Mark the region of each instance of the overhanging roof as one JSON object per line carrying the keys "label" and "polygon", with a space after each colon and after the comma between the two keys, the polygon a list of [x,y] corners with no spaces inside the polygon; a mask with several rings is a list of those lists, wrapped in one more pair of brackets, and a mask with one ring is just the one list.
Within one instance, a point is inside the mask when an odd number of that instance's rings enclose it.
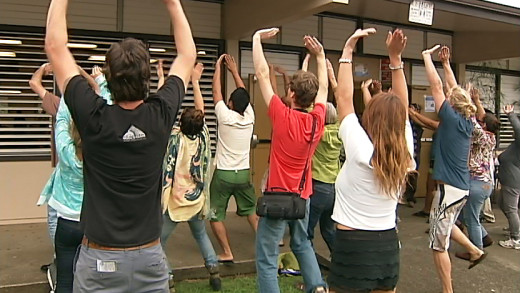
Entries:
{"label": "overhanging roof", "polygon": [[342,1],[310,0],[225,0],[224,5],[224,26],[226,38],[240,38],[251,34],[254,29],[269,26],[282,26],[287,23],[314,14],[324,12],[394,23],[398,24],[421,26],[426,29],[430,28],[454,32],[454,51],[455,61],[463,63],[520,56],[520,9],[480,0],[435,0],[433,26],[426,26],[410,23],[408,19],[409,5],[413,0],[349,0],[347,4],[336,3]]}

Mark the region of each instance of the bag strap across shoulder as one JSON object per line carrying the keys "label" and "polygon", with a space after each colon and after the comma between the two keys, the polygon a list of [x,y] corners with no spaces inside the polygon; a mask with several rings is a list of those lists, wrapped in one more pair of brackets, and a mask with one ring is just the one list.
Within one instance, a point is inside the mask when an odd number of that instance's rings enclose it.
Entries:
{"label": "bag strap across shoulder", "polygon": [[303,172],[299,187],[299,191],[301,195],[302,190],[303,191],[307,173],[309,161],[310,161],[310,157],[311,147],[314,140],[314,138],[316,127],[317,122],[315,116],[311,116],[313,117],[313,124],[311,134],[311,138],[309,144],[308,151],[307,155],[306,162]]}
{"label": "bag strap across shoulder", "polygon": [[[311,138],[309,144],[306,162],[302,175],[299,186],[299,194],[303,191],[306,179],[307,169],[308,171],[308,165],[310,158],[310,153],[312,144],[314,140],[315,133],[317,122],[316,117],[311,115],[313,119],[313,122],[311,134]],[[269,184],[269,174],[267,174],[266,189],[267,192]],[[272,149],[270,146],[268,161],[269,165],[268,166],[269,169],[270,168],[270,156]],[[269,189],[271,190],[275,189],[286,190],[285,188],[279,187],[270,187]],[[272,147],[273,139],[273,134],[271,131],[271,145]]]}

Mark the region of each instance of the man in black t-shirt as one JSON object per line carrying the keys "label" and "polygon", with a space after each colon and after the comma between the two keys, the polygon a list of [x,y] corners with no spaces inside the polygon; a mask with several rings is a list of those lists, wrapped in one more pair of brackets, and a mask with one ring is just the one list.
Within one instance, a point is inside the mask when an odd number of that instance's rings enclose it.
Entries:
{"label": "man in black t-shirt", "polygon": [[114,43],[106,55],[104,70],[115,105],[109,105],[90,88],[84,78],[80,77],[75,61],[67,46],[67,33],[66,18],[67,0],[53,0],[49,8],[45,45],[47,55],[53,67],[57,82],[83,141],[84,175],[84,196],[81,218],[81,224],[85,235],[77,263],[74,284],[74,292],[94,292],[110,288],[112,292],[139,292],[143,291],[168,292],[168,275],[165,259],[159,241],[161,229],[161,169],[169,135],[185,93],[187,83],[196,58],[196,51],[190,28],[179,0],[165,0],[172,22],[178,56],[172,65],[164,86],[154,95],[147,97],[150,74],[149,53],[144,43],[134,39],[126,39],[119,43]]}

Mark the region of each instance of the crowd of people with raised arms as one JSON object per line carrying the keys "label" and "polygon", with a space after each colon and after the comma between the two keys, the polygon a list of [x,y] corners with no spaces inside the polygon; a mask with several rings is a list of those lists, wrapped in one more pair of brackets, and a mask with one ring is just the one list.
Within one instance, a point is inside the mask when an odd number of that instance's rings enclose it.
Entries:
{"label": "crowd of people with raised arms", "polygon": [[[42,98],[44,110],[53,116],[53,172],[42,192],[38,204],[48,203],[49,234],[54,245],[58,292],[174,292],[173,267],[167,259],[167,240],[180,222],[187,222],[204,260],[212,290],[222,290],[218,263],[233,263],[234,257],[224,221],[231,196],[236,199],[238,215],[246,218],[256,235],[256,263],[258,291],[264,293],[280,292],[278,284],[278,248],[289,225],[290,247],[300,265],[303,282],[299,287],[306,292],[396,292],[399,279],[401,245],[396,227],[399,201],[414,206],[423,128],[435,130],[425,207],[414,215],[429,217],[429,245],[444,293],[453,292],[449,248],[451,238],[467,250],[455,255],[468,261],[470,270],[488,256],[484,248],[494,243],[480,222],[481,211],[494,189],[496,136],[500,125],[496,117],[482,106],[478,89],[459,85],[450,66],[450,48],[438,45],[422,52],[439,122],[421,115],[419,105],[411,104],[402,57],[408,38],[399,28],[389,32],[376,32],[374,28],[357,29],[347,40],[342,50],[337,76],[318,39],[307,35],[302,40],[308,52],[302,67],[291,76],[282,68],[268,63],[261,42],[278,34],[279,28],[260,29],[252,36],[252,51],[255,74],[272,128],[271,146],[263,199],[258,204],[250,172],[250,143],[255,122],[255,112],[233,56],[224,53],[216,62],[212,91],[218,130],[216,154],[212,157],[209,131],[205,119],[204,99],[199,83],[204,70],[202,63],[196,63],[197,54],[190,27],[179,0],[164,0],[171,22],[177,53],[165,79],[162,59],[158,65],[159,84],[156,94],[150,94],[150,57],[146,44],[130,37],[110,46],[103,68],[95,66],[90,75],[77,65],[67,46],[66,0],[53,0],[49,8],[44,49],[50,62],[36,71],[30,82],[31,88]],[[520,188],[520,120],[511,105],[504,109],[513,127],[516,139],[498,158],[500,165],[498,177],[502,185],[499,205],[509,221],[509,239],[498,242],[501,247],[520,249],[520,221],[518,215]],[[354,104],[353,58],[358,41],[377,33],[385,34],[392,88],[384,91],[379,80],[366,80],[361,85],[365,111],[358,117]],[[317,261],[312,242],[317,223],[331,255],[330,273],[324,278]],[[223,65],[233,77],[236,87],[227,100],[222,96],[221,79]],[[62,98],[47,92],[41,84],[42,76],[53,73]],[[176,121],[190,81],[194,97],[194,107],[185,107]],[[445,72],[446,87],[437,72],[431,57],[438,51]],[[207,219],[222,251],[218,256],[206,230]],[[274,76],[277,71],[285,77],[283,95],[279,95]],[[316,58],[316,75],[308,70],[309,58]],[[460,229],[457,219],[467,227],[467,237]],[[329,87],[333,93],[333,101],[327,101]]]}

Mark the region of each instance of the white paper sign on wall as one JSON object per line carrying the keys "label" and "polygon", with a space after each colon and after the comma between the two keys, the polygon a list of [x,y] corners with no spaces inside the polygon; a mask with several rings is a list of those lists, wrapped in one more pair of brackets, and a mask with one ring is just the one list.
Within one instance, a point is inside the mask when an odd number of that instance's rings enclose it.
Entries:
{"label": "white paper sign on wall", "polygon": [[430,96],[426,95],[424,97],[425,101],[424,102],[425,108],[424,106],[425,112],[435,112],[435,103],[433,97],[434,96]]}
{"label": "white paper sign on wall", "polygon": [[410,4],[409,13],[409,21],[414,23],[418,23],[428,25],[432,25],[433,21],[434,4],[430,1],[419,0],[415,0]]}

